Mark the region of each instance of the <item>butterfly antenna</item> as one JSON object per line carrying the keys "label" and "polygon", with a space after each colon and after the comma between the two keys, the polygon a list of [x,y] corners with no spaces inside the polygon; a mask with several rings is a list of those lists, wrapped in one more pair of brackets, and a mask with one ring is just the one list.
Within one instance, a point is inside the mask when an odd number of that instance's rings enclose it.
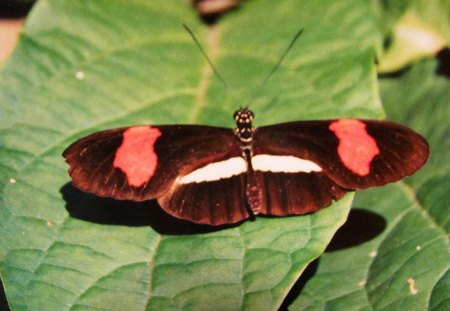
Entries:
{"label": "butterfly antenna", "polygon": [[183,23],[183,26],[185,29],[189,34],[203,55],[212,69],[214,73],[221,82],[225,88],[226,89],[228,89],[228,85],[227,84],[223,78],[219,73],[213,64],[211,60],[207,54],[204,50],[197,38],[193,32],[187,25]]}
{"label": "butterfly antenna", "polygon": [[255,94],[261,90],[266,84],[271,77],[276,71],[280,66],[283,61],[286,57],[289,52],[293,47],[296,42],[305,29],[301,28],[296,34],[275,65],[268,74],[260,85],[253,93],[254,94]]}
{"label": "butterfly antenna", "polygon": [[276,71],[280,66],[283,61],[286,57],[289,52],[292,48],[297,40],[303,32],[304,30],[303,28],[299,30],[291,41],[289,45],[284,52],[278,61],[266,77],[263,81],[260,87],[260,88],[264,86],[270,78]]}

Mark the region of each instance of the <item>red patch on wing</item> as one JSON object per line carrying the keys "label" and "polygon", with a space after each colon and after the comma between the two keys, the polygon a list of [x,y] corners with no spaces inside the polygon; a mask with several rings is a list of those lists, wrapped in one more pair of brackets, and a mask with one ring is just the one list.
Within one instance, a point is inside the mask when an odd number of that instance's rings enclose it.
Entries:
{"label": "red patch on wing", "polygon": [[367,133],[365,123],[361,121],[352,119],[342,119],[331,123],[328,128],[335,133],[339,141],[337,152],[341,160],[348,169],[354,173],[361,176],[367,176],[370,172],[370,165],[374,157],[380,153],[380,151],[374,138]]}
{"label": "red patch on wing", "polygon": [[159,129],[148,126],[139,126],[137,127],[132,127],[124,131],[122,144],[117,150],[114,160],[113,166],[119,168],[126,176],[128,184],[134,187],[138,187],[149,181],[153,175],[156,169],[158,161],[158,157],[154,150],[154,145],[156,141],[161,135]]}

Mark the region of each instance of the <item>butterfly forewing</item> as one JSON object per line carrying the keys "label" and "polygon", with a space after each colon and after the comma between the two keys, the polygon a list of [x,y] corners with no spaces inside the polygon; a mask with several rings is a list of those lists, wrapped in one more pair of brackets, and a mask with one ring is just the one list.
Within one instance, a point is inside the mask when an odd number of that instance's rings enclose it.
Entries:
{"label": "butterfly forewing", "polygon": [[316,121],[294,122],[257,128],[254,135],[253,148],[254,154],[289,155],[310,161],[318,165],[325,174],[339,186],[347,190],[362,189],[373,186],[380,186],[390,182],[396,181],[415,172],[425,163],[428,157],[428,145],[422,137],[406,127],[394,123],[379,121],[347,119],[343,120]]}
{"label": "butterfly forewing", "polygon": [[219,161],[240,155],[239,145],[231,129],[202,126],[176,125],[164,126],[141,126],[108,130],[92,134],[75,142],[64,151],[63,155],[70,166],[69,173],[75,186],[83,190],[100,196],[139,201],[160,197],[168,191],[177,178],[209,163]]}

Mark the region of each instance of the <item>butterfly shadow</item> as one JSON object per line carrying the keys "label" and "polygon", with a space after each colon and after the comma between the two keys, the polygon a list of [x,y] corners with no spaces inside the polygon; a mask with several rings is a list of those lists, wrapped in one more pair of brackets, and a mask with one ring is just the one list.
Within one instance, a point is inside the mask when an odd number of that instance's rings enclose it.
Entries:
{"label": "butterfly shadow", "polygon": [[326,249],[326,252],[333,252],[357,246],[373,239],[383,232],[387,224],[386,220],[381,216],[373,212],[355,207],[353,207],[350,212],[347,220],[342,227],[339,228]]}
{"label": "butterfly shadow", "polygon": [[8,305],[4,288],[2,282],[0,282],[0,310],[3,311],[10,311],[10,309]]}
{"label": "butterfly shadow", "polygon": [[60,190],[66,203],[66,208],[71,217],[90,222],[106,225],[117,225],[134,227],[149,226],[154,230],[160,234],[169,235],[187,235],[208,233],[222,230],[240,225],[213,226],[201,224],[197,224],[176,218],[166,213],[155,200],[139,202],[98,197],[96,195],[84,192],[73,186],[72,183],[66,183]]}
{"label": "butterfly shadow", "polygon": [[[373,212],[358,208],[352,208],[352,209],[346,222],[335,234],[325,251],[326,253],[330,253],[358,246],[373,239],[382,233],[386,227],[387,224],[385,219],[381,216]],[[284,300],[279,310],[288,310],[288,308],[302,292],[309,280],[313,278],[317,272],[320,264],[320,257],[319,257],[308,265],[300,277],[295,283]]]}

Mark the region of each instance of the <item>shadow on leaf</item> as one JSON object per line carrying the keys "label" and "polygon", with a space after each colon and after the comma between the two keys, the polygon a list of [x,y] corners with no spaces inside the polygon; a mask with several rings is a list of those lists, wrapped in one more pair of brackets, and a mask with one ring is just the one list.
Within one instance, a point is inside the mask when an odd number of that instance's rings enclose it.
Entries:
{"label": "shadow on leaf", "polygon": [[66,208],[71,216],[78,219],[90,222],[107,225],[138,226],[150,226],[154,230],[160,234],[169,235],[179,235],[200,234],[213,232],[225,229],[239,225],[227,226],[212,226],[194,223],[176,218],[166,213],[158,204],[156,200],[152,200],[141,202],[116,200],[111,198],[104,198],[88,193],[82,191],[75,187],[71,183],[67,183],[60,190],[66,203]]}
{"label": "shadow on leaf", "polygon": [[319,265],[319,258],[310,263],[305,269],[299,278],[292,287],[278,310],[279,311],[289,310],[289,307],[295,300],[300,294],[307,283],[316,273]]}
{"label": "shadow on leaf", "polygon": [[[336,233],[327,248],[325,252],[331,252],[357,246],[371,240],[383,232],[386,227],[386,222],[384,218],[372,212],[361,209],[353,208],[350,212],[349,216],[346,222]],[[288,306],[290,306],[301,293],[309,280],[314,277],[318,269],[320,257],[310,263],[306,268],[300,277],[295,283],[289,292],[279,310],[288,310]]]}
{"label": "shadow on leaf", "polygon": [[3,311],[10,311],[10,309],[8,305],[5,292],[3,286],[2,282],[0,282],[0,310]]}
{"label": "shadow on leaf", "polygon": [[436,70],[436,74],[448,78],[450,78],[450,50],[449,48],[445,48],[440,51],[439,52],[436,57],[437,57],[438,61],[438,66]]}
{"label": "shadow on leaf", "polygon": [[366,210],[356,208],[352,208],[348,218],[344,225],[338,229],[326,250],[326,253],[357,246],[371,240],[383,232],[386,227],[386,220],[377,214]]}

